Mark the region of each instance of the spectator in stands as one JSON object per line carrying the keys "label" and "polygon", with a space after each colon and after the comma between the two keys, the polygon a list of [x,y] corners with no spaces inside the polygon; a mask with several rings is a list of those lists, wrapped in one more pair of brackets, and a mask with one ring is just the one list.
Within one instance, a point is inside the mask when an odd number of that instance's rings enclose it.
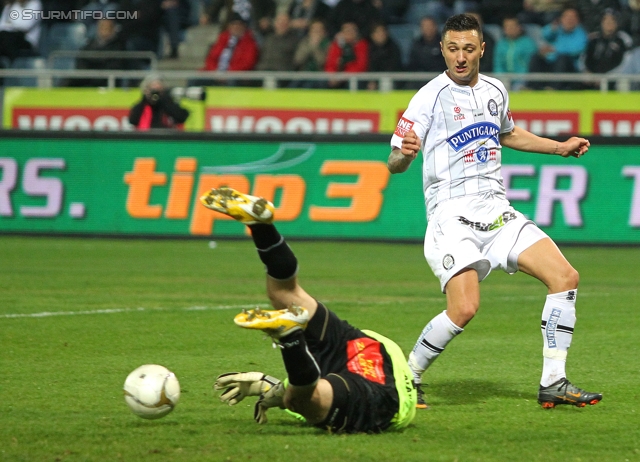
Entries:
{"label": "spectator in stands", "polygon": [[327,20],[331,12],[331,8],[320,0],[292,0],[288,10],[291,21],[291,28],[301,37],[306,35],[310,27],[312,21],[318,19],[325,21]]}
{"label": "spectator in stands", "polygon": [[5,3],[0,16],[0,56],[12,61],[19,56],[37,54],[39,40],[41,29],[39,18],[28,19],[24,19],[22,14],[24,10],[35,10],[39,11],[43,8],[40,0],[15,0]]}
{"label": "spectator in stands", "polygon": [[[325,69],[326,72],[365,72],[368,70],[369,46],[367,40],[360,37],[359,28],[355,22],[347,22],[342,25],[340,32],[336,34],[335,38],[332,42],[329,47]],[[330,80],[328,84],[330,88],[346,88],[347,82],[340,80]]]}
{"label": "spectator in stands", "polygon": [[[119,26],[114,19],[99,19],[96,25],[96,36],[80,51],[101,52],[122,52],[125,48],[124,44],[119,34]],[[76,69],[107,70],[122,69],[126,69],[126,65],[122,58],[114,57],[85,57],[76,59]],[[70,79],[69,86],[87,86],[92,87],[105,86],[107,79]]]}
{"label": "spectator in stands", "polygon": [[523,9],[517,16],[521,24],[536,24],[542,26],[549,24],[556,20],[564,9],[569,6],[570,0],[523,0]]}
{"label": "spectator in stands", "polygon": [[[216,41],[211,47],[205,61],[205,66],[200,70],[237,71],[247,71],[254,70],[259,58],[259,48],[257,42],[248,26],[248,21],[237,13],[232,13],[229,19],[225,30],[220,33]],[[237,85],[237,82],[229,81],[196,80],[190,85]]]}
{"label": "spectator in stands", "polygon": [[[119,11],[119,4],[112,0],[90,0],[82,9],[83,11],[92,12],[98,12],[103,13],[103,18],[108,12]],[[90,40],[96,37],[98,19],[94,19],[93,15],[85,15],[81,21],[86,25],[87,35]]]}
{"label": "spectator in stands", "polygon": [[573,0],[573,5],[579,12],[583,20],[583,26],[588,33],[594,32],[599,30],[601,25],[601,19],[607,10],[621,11],[621,6],[619,0]]}
{"label": "spectator in stands", "polygon": [[[420,20],[420,36],[414,40],[411,46],[409,57],[408,70],[414,72],[442,72],[446,70],[446,66],[440,45],[440,37],[438,24],[433,17],[425,16]],[[422,81],[415,84],[409,84],[413,88],[419,88],[423,85]]]}
{"label": "spectator in stands", "polygon": [[[532,58],[529,70],[533,73],[574,73],[578,71],[578,61],[581,55],[585,51],[587,42],[587,33],[581,25],[578,11],[574,8],[567,8],[562,13],[559,19],[545,26],[542,31],[542,36],[546,42]],[[531,82],[528,86],[538,89],[548,87],[555,89],[576,89],[581,87],[571,82]]]}
{"label": "spectator in stands", "polygon": [[[297,47],[294,57],[294,63],[296,70],[306,72],[316,72],[323,71],[325,66],[330,41],[327,36],[326,26],[321,19],[316,19],[311,22],[307,35],[303,37]],[[325,86],[324,82],[317,80],[302,80],[293,82],[291,86],[299,88],[320,88]]]}
{"label": "spectator in stands", "polygon": [[483,41],[485,44],[484,52],[480,61],[480,72],[485,73],[489,73],[493,72],[493,68],[495,44],[496,42],[494,36],[485,29],[483,20],[482,16],[478,13],[474,12],[470,12],[469,14],[475,17],[480,24],[482,28],[483,34]]}
{"label": "spectator in stands", "polygon": [[370,35],[373,25],[383,21],[380,10],[374,4],[372,0],[341,0],[334,8],[329,19],[329,33],[332,37],[340,31],[343,24],[348,22],[356,24],[359,32],[365,37]]}
{"label": "spectator in stands", "polygon": [[[370,36],[369,57],[369,72],[387,72],[391,73],[403,71],[403,66],[400,49],[396,42],[390,37],[387,28],[382,22],[374,26]],[[367,89],[372,90],[379,89],[378,80],[372,80],[367,83]]]}
{"label": "spectator in stands", "polygon": [[[297,32],[291,29],[289,15],[285,12],[277,14],[274,20],[273,26],[274,30],[265,39],[260,52],[260,57],[255,70],[264,71],[292,71],[295,69],[294,60],[294,56],[299,40]],[[291,81],[280,81],[278,86],[288,86]]]}
{"label": "spectator in stands", "polygon": [[[521,25],[517,18],[518,17],[506,17],[503,21],[503,38],[497,42],[494,57],[494,73],[510,73],[525,74],[529,72],[529,64],[532,58],[537,52],[537,45],[533,39],[525,34]],[[524,85],[523,81],[512,82],[512,89],[515,90],[521,89]]]}
{"label": "spectator in stands", "polygon": [[226,29],[220,33],[216,41],[212,46],[205,60],[205,67],[201,70],[238,71],[245,71],[254,70],[259,57],[259,52],[258,45],[250,29],[246,20],[237,13],[233,13],[229,19]]}
{"label": "spectator in stands", "polygon": [[143,131],[151,129],[169,129],[180,128],[189,116],[189,111],[183,108],[173,100],[168,90],[166,89],[162,79],[158,74],[151,74],[144,79],[140,86],[143,95],[141,101],[131,108],[129,116],[129,122],[139,130]]}
{"label": "spectator in stands", "polygon": [[[632,39],[627,33],[618,29],[618,21],[617,14],[613,11],[606,11],[602,18],[600,31],[589,34],[589,38],[585,55],[585,67],[588,72],[597,73],[606,73],[612,71],[622,63],[625,53],[632,48]],[[609,88],[613,90],[615,86],[614,82],[610,82]]]}
{"label": "spectator in stands", "polygon": [[273,26],[275,30],[266,37],[260,52],[260,57],[255,70],[266,71],[294,71],[294,56],[299,40],[297,32],[291,29],[289,15],[283,12],[278,14],[274,20]]}

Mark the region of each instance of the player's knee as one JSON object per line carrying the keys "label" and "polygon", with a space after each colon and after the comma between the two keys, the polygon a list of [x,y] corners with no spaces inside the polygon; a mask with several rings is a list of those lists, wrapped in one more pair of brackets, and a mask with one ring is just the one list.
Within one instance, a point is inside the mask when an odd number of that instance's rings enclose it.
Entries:
{"label": "player's knee", "polygon": [[578,287],[579,281],[579,274],[577,270],[570,266],[567,267],[567,268],[559,272],[556,277],[554,282],[553,287],[550,287],[552,293],[564,292],[565,291],[575,289]]}
{"label": "player's knee", "polygon": [[565,290],[569,290],[577,288],[579,283],[579,272],[572,267],[566,271],[564,277],[566,288]]}
{"label": "player's knee", "polygon": [[472,301],[468,301],[466,302],[458,303],[453,306],[448,307],[447,314],[453,323],[460,327],[462,327],[468,323],[475,315],[479,308],[479,303]]}

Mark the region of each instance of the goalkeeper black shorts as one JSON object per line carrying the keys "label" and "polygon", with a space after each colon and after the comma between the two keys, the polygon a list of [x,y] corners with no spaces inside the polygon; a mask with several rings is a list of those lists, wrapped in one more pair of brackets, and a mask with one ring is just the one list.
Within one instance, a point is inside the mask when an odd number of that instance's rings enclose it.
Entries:
{"label": "goalkeeper black shorts", "polygon": [[304,332],[309,350],[316,360],[321,370],[321,376],[332,385],[334,396],[333,404],[326,421],[315,425],[335,432],[364,433],[376,433],[392,428],[400,428],[406,426],[412,419],[415,413],[415,394],[405,358],[398,346],[389,340],[372,332],[366,333],[341,320],[322,304],[318,303],[317,311]]}

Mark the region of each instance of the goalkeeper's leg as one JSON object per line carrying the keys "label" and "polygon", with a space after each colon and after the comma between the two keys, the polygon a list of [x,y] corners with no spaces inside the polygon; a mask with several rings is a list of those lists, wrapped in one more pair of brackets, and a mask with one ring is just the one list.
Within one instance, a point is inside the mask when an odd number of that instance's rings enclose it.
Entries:
{"label": "goalkeeper's leg", "polygon": [[[202,203],[207,207],[232,217],[248,226],[260,258],[266,267],[267,277],[267,292],[273,307],[280,311],[294,306],[305,308],[308,313],[308,319],[313,318],[318,306],[317,301],[303,290],[297,281],[298,262],[291,249],[272,223],[274,206],[264,199],[240,193],[225,187],[223,190],[213,190],[201,198]],[[303,329],[295,329],[290,333],[278,337],[284,363],[289,379],[289,385],[285,391],[284,404],[288,409],[305,417],[310,424],[319,423],[326,419],[333,402],[333,388],[329,382],[320,378],[320,368],[308,348]],[[244,322],[238,324],[252,329],[250,320],[251,314],[259,318],[263,315],[252,313],[246,313],[250,315],[241,317]]]}
{"label": "goalkeeper's leg", "polygon": [[306,308],[311,318],[314,314],[316,309],[316,301],[310,296],[298,285],[297,276],[298,266],[297,259],[288,245],[273,224],[275,208],[272,203],[263,198],[249,195],[230,188],[220,188],[211,190],[200,198],[201,203],[208,208],[227,215],[248,226],[257,249],[260,259],[266,265],[267,279],[267,292],[273,306],[277,309],[284,309],[294,305]]}
{"label": "goalkeeper's leg", "polygon": [[284,309],[294,305],[306,308],[311,318],[315,314],[317,303],[299,284],[297,276],[298,270],[298,262],[292,250],[273,224],[255,224],[248,226],[257,249],[259,257],[266,267],[267,279],[266,284],[268,296],[274,308],[279,309]]}

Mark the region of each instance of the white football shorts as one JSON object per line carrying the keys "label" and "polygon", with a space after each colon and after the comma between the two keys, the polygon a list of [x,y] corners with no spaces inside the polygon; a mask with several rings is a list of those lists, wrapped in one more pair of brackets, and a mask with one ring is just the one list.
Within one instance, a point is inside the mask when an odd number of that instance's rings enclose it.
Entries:
{"label": "white football shorts", "polygon": [[455,275],[468,267],[477,270],[479,282],[487,277],[491,270],[498,268],[510,274],[514,273],[518,270],[517,261],[521,252],[540,240],[548,236],[521,213],[512,208],[507,200],[496,197],[492,192],[483,195],[462,197],[448,200],[438,205],[428,222],[424,245],[424,255],[433,272],[440,281],[442,293],[446,293],[446,284]]}

